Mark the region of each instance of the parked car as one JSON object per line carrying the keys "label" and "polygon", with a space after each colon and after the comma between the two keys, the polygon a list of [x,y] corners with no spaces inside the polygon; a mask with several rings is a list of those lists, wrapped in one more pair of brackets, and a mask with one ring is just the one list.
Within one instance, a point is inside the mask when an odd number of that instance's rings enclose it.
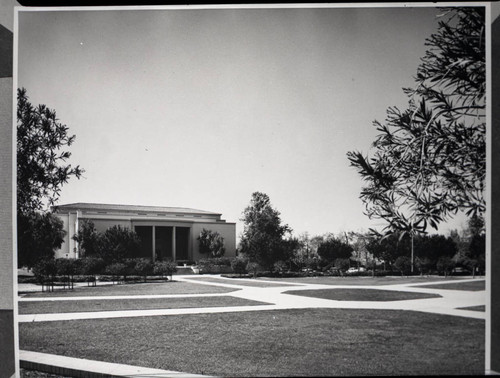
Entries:
{"label": "parked car", "polygon": [[347,270],[348,275],[349,273],[353,273],[364,272],[366,271],[366,268],[362,267],[356,268],[357,267],[352,267]]}

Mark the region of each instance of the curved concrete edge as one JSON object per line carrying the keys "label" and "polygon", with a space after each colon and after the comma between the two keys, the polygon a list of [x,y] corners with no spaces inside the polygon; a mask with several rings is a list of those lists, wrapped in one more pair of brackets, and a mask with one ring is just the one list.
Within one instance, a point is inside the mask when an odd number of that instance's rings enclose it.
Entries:
{"label": "curved concrete edge", "polygon": [[52,374],[63,376],[94,378],[135,377],[133,378],[160,377],[192,378],[199,377],[206,377],[208,376],[167,370],[158,369],[106,362],[90,360],[36,352],[21,350],[19,351],[20,367],[22,368],[40,371]]}

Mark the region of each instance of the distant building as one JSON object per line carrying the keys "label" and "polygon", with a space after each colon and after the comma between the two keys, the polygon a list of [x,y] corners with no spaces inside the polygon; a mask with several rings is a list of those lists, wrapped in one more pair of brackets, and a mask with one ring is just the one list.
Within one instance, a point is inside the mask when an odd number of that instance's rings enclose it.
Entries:
{"label": "distant building", "polygon": [[197,237],[204,228],[219,233],[224,239],[226,252],[225,256],[233,258],[236,254],[236,236],[235,223],[227,222],[221,218],[221,214],[207,211],[186,208],[124,205],[86,203],[74,203],[54,207],[53,212],[63,221],[66,234],[64,242],[60,250],[56,251],[55,258],[80,258],[77,242],[71,238],[78,232],[79,224],[82,220],[89,220],[93,222],[97,231],[102,232],[111,227],[117,225],[128,228],[135,231],[141,239],[141,251],[137,257],[151,258],[154,262],[157,259],[169,259],[179,262],[196,260],[207,257],[199,253]]}

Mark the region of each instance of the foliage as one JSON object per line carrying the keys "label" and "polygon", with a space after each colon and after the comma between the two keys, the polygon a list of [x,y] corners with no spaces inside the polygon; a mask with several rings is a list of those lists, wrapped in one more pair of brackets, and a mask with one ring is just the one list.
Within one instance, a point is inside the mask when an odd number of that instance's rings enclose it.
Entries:
{"label": "foliage", "polygon": [[486,171],[486,157],[485,66],[485,22],[484,7],[447,8],[441,18],[438,31],[425,41],[428,49],[417,71],[415,89],[404,89],[409,99],[408,109],[402,111],[396,108],[388,108],[386,124],[375,121],[374,125],[380,133],[372,144],[376,151],[370,160],[359,152],[348,152],[348,158],[352,166],[356,168],[365,183],[360,196],[366,207],[366,214],[371,218],[387,220],[386,232],[405,232],[411,234],[425,231],[428,224],[437,230],[438,224],[462,209],[469,215],[482,215],[485,210],[484,194]]}
{"label": "foliage", "polygon": [[197,262],[201,272],[206,273],[229,273],[231,270],[231,259],[226,257],[213,257],[215,258],[202,259]]}
{"label": "foliage", "polygon": [[79,222],[79,228],[77,234],[74,235],[73,238],[78,244],[79,251],[80,253],[80,257],[93,257],[98,256],[100,252],[99,248],[101,243],[100,239],[101,235],[96,229],[93,222],[90,220],[84,219]]}
{"label": "foliage", "polygon": [[436,267],[439,273],[443,273],[446,276],[450,275],[453,270],[455,267],[455,263],[450,257],[446,256],[443,256],[439,258],[437,262]]}
{"label": "foliage", "polygon": [[411,269],[411,261],[410,257],[406,256],[398,256],[394,262],[394,266],[397,270],[401,272],[401,275],[408,275]]}
{"label": "foliage", "polygon": [[56,216],[51,213],[46,213],[32,212],[30,213],[18,213],[17,224],[18,252],[18,267],[25,266],[29,268],[33,267],[40,259],[50,259],[54,257],[56,249],[60,248],[64,241],[64,237],[66,233],[63,228],[63,222]]}
{"label": "foliage", "polygon": [[153,269],[154,274],[157,275],[161,275],[162,277],[165,275],[170,275],[170,276],[172,280],[172,276],[177,270],[177,268],[175,263],[171,261],[155,261]]}
{"label": "foliage", "polygon": [[119,262],[115,262],[117,263],[112,263],[106,266],[105,271],[105,273],[113,276],[113,280],[119,281],[121,276],[126,276],[128,273],[128,267],[125,263]]}
{"label": "foliage", "polygon": [[206,255],[210,257],[222,257],[225,253],[224,238],[217,232],[212,231],[204,228],[200,233],[198,237],[199,245],[199,252]]}
{"label": "foliage", "polygon": [[378,236],[379,237],[373,236],[366,245],[367,250],[375,257],[390,265],[392,265],[398,257],[403,255],[410,256],[410,238],[404,234],[401,238],[395,233],[384,237]]}
{"label": "foliage", "polygon": [[415,247],[414,252],[416,257],[423,258],[427,258],[431,265],[435,266],[438,259],[442,256],[453,257],[457,252],[457,245],[451,237],[447,237],[440,235],[434,234],[436,235],[420,235],[415,238],[414,243]]}
{"label": "foliage", "polygon": [[419,274],[426,274],[430,273],[431,270],[434,265],[429,258],[425,257],[420,257],[418,255],[415,259],[415,265],[416,269],[421,273]]}
{"label": "foliage", "polygon": [[103,273],[105,268],[105,263],[102,258],[92,257],[85,257],[80,259],[80,273],[88,277],[88,282],[92,281],[95,287],[96,283],[96,275]]}
{"label": "foliage", "polygon": [[254,278],[257,276],[257,273],[260,267],[258,263],[250,261],[249,261],[246,266],[246,271],[250,272],[252,273]]}
{"label": "foliage", "polygon": [[349,244],[337,238],[330,238],[320,244],[317,251],[319,256],[324,260],[329,262],[333,262],[337,259],[348,259],[352,256],[353,248]]}
{"label": "foliage", "polygon": [[74,167],[70,164],[65,164],[72,154],[62,149],[71,146],[75,139],[75,135],[68,135],[68,127],[58,121],[55,111],[43,105],[33,106],[29,101],[26,89],[22,88],[17,90],[17,208],[19,213],[25,214],[44,209],[47,206],[54,205],[59,196],[62,185],[66,183],[73,176],[79,178],[84,171],[78,166]]}
{"label": "foliage", "polygon": [[350,261],[349,258],[336,258],[334,261],[334,265],[337,270],[343,275],[344,272],[348,270],[350,265]]}
{"label": "foliage", "polygon": [[134,231],[116,224],[115,226],[109,228],[102,234],[102,238],[100,238],[100,252],[101,256],[107,263],[119,261],[138,255],[140,248],[140,239]]}
{"label": "foliage", "polygon": [[249,206],[245,208],[241,219],[244,223],[244,229],[240,243],[240,251],[252,262],[254,262],[270,270],[275,261],[282,260],[288,260],[290,251],[289,245],[284,240],[285,235],[291,233],[289,226],[281,224],[280,213],[275,209],[272,206],[268,195],[258,192],[253,192]]}
{"label": "foliage", "polygon": [[73,289],[74,276],[80,273],[80,260],[74,259],[63,258],[55,259],[57,274],[60,276],[64,276],[66,281],[68,282],[68,287]]}
{"label": "foliage", "polygon": [[151,275],[153,272],[153,264],[151,260],[146,258],[138,258],[140,259],[135,259],[134,269],[134,273],[140,276],[143,276],[145,283],[147,280],[147,275]]}
{"label": "foliage", "polygon": [[275,262],[273,266],[273,271],[280,273],[280,274],[284,272],[287,268],[287,264],[283,261],[279,260],[280,261]]}
{"label": "foliage", "polygon": [[36,264],[33,267],[32,271],[34,275],[38,282],[42,284],[42,291],[46,284],[48,291],[54,291],[54,284],[55,278],[57,274],[57,267],[55,259],[51,258],[44,258],[38,260]]}
{"label": "foliage", "polygon": [[248,262],[248,260],[244,258],[240,257],[235,257],[231,262],[231,267],[234,273],[236,273],[240,275],[244,274],[248,271],[246,269]]}

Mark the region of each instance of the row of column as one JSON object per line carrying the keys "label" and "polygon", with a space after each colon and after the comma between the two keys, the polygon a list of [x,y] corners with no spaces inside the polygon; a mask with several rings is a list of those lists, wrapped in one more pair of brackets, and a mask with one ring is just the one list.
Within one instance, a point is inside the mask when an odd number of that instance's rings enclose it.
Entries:
{"label": "row of column", "polygon": [[[156,226],[152,225],[152,261],[155,262],[156,258],[156,234]],[[176,262],[176,226],[172,226],[172,260]]]}

